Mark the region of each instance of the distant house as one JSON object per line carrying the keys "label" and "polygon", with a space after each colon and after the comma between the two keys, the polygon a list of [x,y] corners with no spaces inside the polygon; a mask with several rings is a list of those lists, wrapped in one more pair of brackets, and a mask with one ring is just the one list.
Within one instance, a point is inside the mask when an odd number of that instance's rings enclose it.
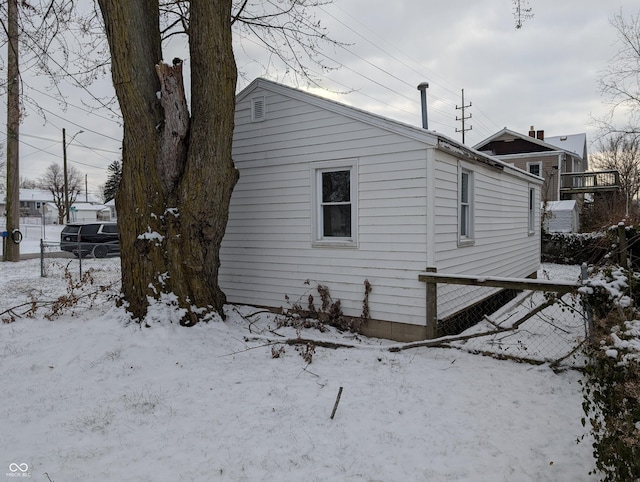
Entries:
{"label": "distant house", "polygon": [[415,340],[426,338],[426,287],[417,277],[429,267],[444,273],[515,277],[535,276],[540,264],[540,178],[437,133],[398,122],[263,79],[257,79],[237,96],[233,151],[233,160],[241,175],[232,196],[228,224],[222,244],[219,282],[230,302],[286,309],[298,301],[307,306],[309,291],[318,284],[327,286],[334,300],[339,298],[344,315],[358,317],[362,314],[365,280],[373,287],[368,299],[370,320],[365,327],[365,334],[398,340]]}
{"label": "distant house", "polygon": [[535,130],[532,126],[527,136],[505,128],[474,146],[475,149],[493,156],[544,179],[542,190],[542,201],[555,201],[573,199],[582,202],[582,194],[563,189],[562,176],[569,173],[582,173],[588,170],[588,161],[586,137],[585,133],[544,138],[544,130]]}
{"label": "distant house", "polygon": [[[20,189],[19,195],[20,205],[20,218],[37,218],[47,224],[57,224],[59,220],[58,210],[54,202],[53,195],[48,190],[28,189]],[[75,222],[89,222],[101,220],[110,220],[111,216],[110,209],[98,202],[96,198],[89,194],[80,197],[85,198],[85,202],[81,202],[78,198],[76,202],[70,206],[70,221]],[[0,216],[6,216],[6,193],[0,193]]]}
{"label": "distant house", "polygon": [[545,137],[544,131],[536,130],[532,126],[527,136],[505,128],[476,145],[475,148],[485,153],[495,156],[502,160],[528,172],[543,178],[542,202],[575,201],[575,207],[571,210],[577,212],[579,217],[583,217],[587,205],[592,213],[595,207],[613,206],[619,198],[620,185],[619,172],[612,170],[590,171],[587,153],[586,134],[579,134],[549,137]]}
{"label": "distant house", "polygon": [[[31,189],[20,189],[19,196],[20,206],[19,208],[21,217],[36,217],[45,219],[47,223],[52,223],[57,221],[57,210],[55,207],[51,193],[45,190]],[[0,215],[5,216],[6,206],[6,193],[0,193]]]}
{"label": "distant house", "polygon": [[111,221],[111,210],[108,206],[101,204],[96,204],[84,202],[75,202],[70,208],[69,222],[80,223],[86,223],[98,221]]}

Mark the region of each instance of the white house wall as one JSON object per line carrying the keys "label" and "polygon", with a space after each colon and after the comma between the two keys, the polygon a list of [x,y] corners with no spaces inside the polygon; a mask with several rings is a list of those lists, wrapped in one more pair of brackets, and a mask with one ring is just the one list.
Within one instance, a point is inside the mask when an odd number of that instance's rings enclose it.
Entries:
{"label": "white house wall", "polygon": [[[540,182],[520,171],[504,166],[504,171],[471,160],[474,176],[474,245],[458,247],[458,157],[435,147],[438,138],[418,130],[400,128],[363,120],[356,114],[325,108],[312,98],[308,101],[281,92],[258,88],[238,100],[233,155],[240,178],[232,196],[229,220],[221,251],[220,283],[230,302],[286,308],[297,302],[306,307],[308,294],[313,294],[317,308],[320,304],[315,288],[318,284],[327,285],[334,299],[340,299],[344,314],[351,316],[361,315],[365,278],[373,287],[369,299],[370,316],[374,319],[424,326],[426,288],[417,276],[428,267],[435,267],[441,273],[512,277],[526,277],[538,271],[540,256],[540,230],[537,221],[535,232],[529,235],[528,215],[529,187],[536,187],[536,219],[539,219]],[[356,159],[358,179],[358,246],[354,248],[312,247],[312,162]],[[266,121],[251,122],[250,98],[264,94]]]}
{"label": "white house wall", "polygon": [[[426,268],[426,149],[424,144],[290,98],[266,92],[267,121],[250,123],[249,97],[237,107],[233,157],[241,175],[232,197],[229,221],[221,252],[220,283],[230,302],[288,308],[294,301],[306,306],[308,293],[312,292],[319,308],[320,302],[314,288],[319,284],[326,285],[335,299],[340,299],[343,311],[347,316],[361,315],[365,279],[370,282],[373,289],[369,298],[371,318],[423,325],[425,285],[418,281],[418,274]],[[358,248],[312,247],[311,162],[332,160],[358,159]]]}
{"label": "white house wall", "polygon": [[[436,234],[436,267],[438,271],[454,274],[473,274],[489,276],[524,277],[535,273],[539,267],[540,253],[540,238],[539,223],[536,223],[534,233],[529,233],[529,211],[528,198],[529,188],[537,186],[524,179],[519,179],[482,164],[475,164],[472,169],[474,174],[473,214],[474,224],[474,243],[469,246],[458,246],[457,164],[453,158],[446,162],[437,162],[436,220],[435,224]],[[539,218],[538,197],[534,203],[535,219]],[[539,185],[535,194],[539,197]]]}
{"label": "white house wall", "polygon": [[[439,273],[522,278],[536,274],[540,264],[540,229],[537,221],[533,233],[529,233],[529,188],[536,188],[536,198],[534,204],[534,218],[539,220],[539,184],[531,183],[525,178],[520,179],[479,163],[472,165],[474,180],[473,201],[474,241],[472,245],[458,246],[458,204],[457,200],[458,176],[457,158],[439,153],[450,158],[436,164],[437,176],[435,238],[435,267]],[[488,295],[491,290],[466,286],[440,285],[438,289],[438,314],[440,318],[445,317],[458,309],[464,304],[468,305]]]}

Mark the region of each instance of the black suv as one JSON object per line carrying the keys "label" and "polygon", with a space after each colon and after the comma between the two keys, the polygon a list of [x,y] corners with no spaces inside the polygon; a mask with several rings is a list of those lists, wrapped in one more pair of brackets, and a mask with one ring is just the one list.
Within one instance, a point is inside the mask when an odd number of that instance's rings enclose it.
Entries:
{"label": "black suv", "polygon": [[92,253],[95,258],[103,258],[110,254],[115,254],[120,252],[117,225],[115,222],[95,222],[97,223],[77,224],[69,224],[64,227],[61,233],[61,250],[73,253],[80,258]]}

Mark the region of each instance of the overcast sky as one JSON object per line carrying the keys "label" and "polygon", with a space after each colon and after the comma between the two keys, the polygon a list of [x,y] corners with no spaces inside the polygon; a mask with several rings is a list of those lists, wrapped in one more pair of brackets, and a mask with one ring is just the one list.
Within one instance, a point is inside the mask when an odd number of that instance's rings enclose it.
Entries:
{"label": "overcast sky", "polygon": [[[471,147],[504,127],[526,134],[532,125],[549,136],[586,132],[589,143],[596,135],[590,116],[601,116],[608,110],[598,92],[597,79],[618,49],[615,30],[608,22],[620,11],[627,17],[640,11],[637,0],[529,0],[534,16],[516,30],[511,0],[440,1],[408,0],[336,0],[334,4],[322,7],[316,14],[332,38],[348,44],[345,48],[326,48],[327,63],[339,64],[341,68],[317,77],[326,89],[310,88],[313,92],[372,112],[417,126],[421,125],[419,83],[428,81],[429,128],[460,141],[461,118],[461,89],[465,91],[465,105],[472,104],[466,111],[466,144]],[[120,158],[121,127],[111,111],[87,109],[87,105],[112,95],[109,75],[86,90],[68,87],[68,104],[66,111],[45,91],[43,80],[28,71],[22,73],[25,83],[38,88],[29,92],[35,103],[25,103],[26,117],[21,127],[20,176],[36,180],[48,165],[62,160],[62,128],[66,128],[68,142],[75,135],[67,150],[69,163],[87,176],[89,192],[94,192],[105,182],[107,165]],[[268,61],[267,55],[253,43],[245,41],[236,48],[238,65],[245,77],[239,77],[238,92],[254,78],[260,76],[305,89],[309,88],[306,83]],[[169,61],[174,55],[189,59],[176,44],[164,57]],[[38,112],[39,107],[47,117],[46,122]],[[259,61],[254,63],[247,54]],[[5,124],[1,135],[6,136]]]}

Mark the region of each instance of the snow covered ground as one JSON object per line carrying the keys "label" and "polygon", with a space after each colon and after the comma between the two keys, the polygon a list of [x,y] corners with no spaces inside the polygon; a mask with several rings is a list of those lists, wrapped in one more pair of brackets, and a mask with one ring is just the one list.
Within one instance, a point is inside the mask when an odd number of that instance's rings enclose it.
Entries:
{"label": "snow covered ground", "polygon": [[[101,294],[93,304],[83,301],[52,320],[44,318],[51,308],[40,308],[34,317],[19,316],[14,323],[0,323],[0,472],[9,480],[27,477],[40,481],[283,481],[522,481],[597,480],[587,474],[594,465],[589,437],[577,442],[587,431],[582,426],[580,374],[571,370],[556,374],[548,367],[498,360],[453,349],[420,348],[391,353],[389,341],[358,339],[332,331],[303,330],[302,337],[349,343],[355,348],[332,349],[316,347],[309,365],[302,357],[306,349],[269,343],[265,338],[296,337],[294,328],[278,328],[272,315],[229,305],[227,321],[216,320],[187,330],[165,320],[148,328],[127,324],[126,314]],[[32,300],[53,300],[66,293],[67,286],[61,276],[40,277],[39,259],[0,264],[0,312]],[[330,417],[340,386],[343,393],[334,418]],[[28,306],[13,311],[20,316]],[[29,252],[27,239],[21,252]]]}

